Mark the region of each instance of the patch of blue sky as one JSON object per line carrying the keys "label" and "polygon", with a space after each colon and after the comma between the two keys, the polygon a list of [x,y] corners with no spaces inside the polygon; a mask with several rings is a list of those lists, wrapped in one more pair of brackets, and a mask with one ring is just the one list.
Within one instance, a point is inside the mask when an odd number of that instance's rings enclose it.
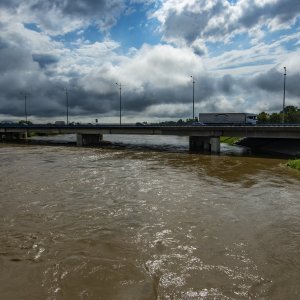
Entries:
{"label": "patch of blue sky", "polygon": [[227,0],[229,3],[233,5],[237,3],[239,1],[237,0]]}
{"label": "patch of blue sky", "polygon": [[24,23],[24,25],[23,23],[24,27],[30,30],[38,32],[41,32],[41,30],[37,25],[36,23]]}
{"label": "patch of blue sky", "polygon": [[156,19],[149,19],[147,16],[147,12],[143,4],[136,4],[133,10],[127,14],[123,14],[119,19],[116,25],[111,29],[110,33],[112,39],[119,42],[124,51],[126,51],[133,47],[138,49],[145,43],[152,45],[160,43],[161,39],[161,34],[157,30],[159,24]]}
{"label": "patch of blue sky", "polygon": [[264,27],[265,35],[264,42],[267,44],[271,44],[276,42],[280,42],[282,46],[286,48],[288,50],[294,50],[299,48],[299,38],[295,36],[294,38],[293,35],[299,33],[300,25],[300,18],[298,18],[295,25],[294,25],[290,28],[273,31],[269,31],[265,28]]}
{"label": "patch of blue sky", "polygon": [[226,52],[234,50],[243,50],[248,49],[252,47],[251,42],[247,34],[246,33],[244,34],[240,34],[235,36],[233,39],[226,43],[224,42],[207,42],[206,45],[208,49],[208,51],[211,57],[219,56],[225,52]]}
{"label": "patch of blue sky", "polygon": [[282,43],[282,45],[285,49],[289,51],[293,51],[299,49],[300,47],[299,39],[298,38],[294,38],[284,43]]}
{"label": "patch of blue sky", "polygon": [[[152,45],[157,44],[161,42],[161,35],[157,30],[159,23],[155,18],[148,19],[147,14],[149,10],[149,5],[146,10],[144,4],[135,4],[131,10],[120,16],[115,25],[110,30],[108,34],[109,38],[120,43],[121,47],[118,51],[125,53],[133,47],[138,49],[145,43]],[[64,35],[53,36],[52,38],[57,41],[63,42],[67,47],[72,48],[77,47],[77,40],[80,44],[85,41],[89,43],[102,42],[107,37],[107,33],[102,33],[97,25],[93,24],[86,28],[68,33]]]}
{"label": "patch of blue sky", "polygon": [[83,43],[94,43],[98,41],[99,42],[103,41],[104,37],[100,30],[99,29],[96,25],[91,25],[88,27],[83,29],[70,32],[66,33],[67,34],[54,36],[52,38],[57,41],[64,43],[65,46],[70,48],[74,48]]}
{"label": "patch of blue sky", "polygon": [[250,67],[264,65],[272,65],[277,62],[273,59],[263,59],[261,60],[251,61],[243,63],[239,63],[233,64],[229,66],[217,68],[219,70],[237,69],[245,67]]}

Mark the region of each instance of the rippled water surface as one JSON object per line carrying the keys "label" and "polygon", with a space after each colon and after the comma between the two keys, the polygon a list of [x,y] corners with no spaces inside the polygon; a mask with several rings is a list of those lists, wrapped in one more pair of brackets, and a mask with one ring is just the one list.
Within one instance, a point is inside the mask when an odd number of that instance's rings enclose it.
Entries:
{"label": "rippled water surface", "polygon": [[0,144],[0,291],[1,299],[267,299],[300,299],[300,177],[295,171],[285,168],[285,160],[238,156],[212,156],[187,153],[184,138],[173,138],[173,145],[169,146],[171,151],[161,151],[164,147],[153,145],[153,141],[147,142],[151,147],[144,146],[126,147],[122,149],[103,149],[56,146],[19,146]]}

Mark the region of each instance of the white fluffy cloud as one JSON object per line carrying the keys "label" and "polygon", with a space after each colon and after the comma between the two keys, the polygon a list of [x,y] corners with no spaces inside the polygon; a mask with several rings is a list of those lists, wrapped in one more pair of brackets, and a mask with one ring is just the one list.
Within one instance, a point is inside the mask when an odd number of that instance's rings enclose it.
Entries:
{"label": "white fluffy cloud", "polygon": [[192,44],[195,40],[202,39],[206,41],[228,41],[234,36],[242,32],[247,32],[254,29],[257,30],[263,27],[267,27],[271,30],[276,30],[289,27],[294,24],[300,12],[300,2],[293,0],[263,0],[265,1],[240,0],[235,4],[231,4],[226,0],[165,0],[157,11],[154,12],[153,17],[157,18],[161,24],[160,30],[163,34],[166,41],[175,42],[181,45],[184,40],[188,45]]}
{"label": "white fluffy cloud", "polygon": [[92,23],[98,25],[100,30],[106,31],[116,23],[117,19],[125,8],[125,4],[123,0],[54,0],[50,1],[38,0],[26,0],[28,1],[17,0],[9,1],[1,0],[0,5],[1,11],[0,15],[2,20],[12,22],[34,23],[44,32],[51,35],[57,35],[62,34],[86,27]]}

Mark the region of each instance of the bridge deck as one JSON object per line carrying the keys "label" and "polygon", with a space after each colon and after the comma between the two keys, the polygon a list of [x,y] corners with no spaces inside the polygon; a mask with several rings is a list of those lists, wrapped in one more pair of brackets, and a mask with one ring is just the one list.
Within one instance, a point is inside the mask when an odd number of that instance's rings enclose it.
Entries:
{"label": "bridge deck", "polygon": [[215,137],[223,136],[234,137],[245,137],[268,138],[281,138],[300,139],[300,124],[288,125],[287,124],[281,125],[215,125],[211,126],[205,125],[166,126],[154,125],[115,125],[111,124],[93,125],[48,125],[42,124],[28,125],[6,124],[0,124],[0,133],[15,133],[30,132],[50,134],[120,134],[153,135],[167,135]]}

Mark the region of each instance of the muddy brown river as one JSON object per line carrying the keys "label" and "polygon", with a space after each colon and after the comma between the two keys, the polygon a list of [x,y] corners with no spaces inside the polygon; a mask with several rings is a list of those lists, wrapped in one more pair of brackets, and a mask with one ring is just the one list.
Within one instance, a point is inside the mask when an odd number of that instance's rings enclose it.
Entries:
{"label": "muddy brown river", "polygon": [[186,138],[150,139],[138,142],[128,139],[122,147],[97,149],[60,146],[22,145],[0,144],[0,298],[5,300],[26,299],[142,299],[300,299],[300,173],[286,167],[284,159],[240,155],[241,150],[222,145],[222,154],[218,156],[188,153]]}

